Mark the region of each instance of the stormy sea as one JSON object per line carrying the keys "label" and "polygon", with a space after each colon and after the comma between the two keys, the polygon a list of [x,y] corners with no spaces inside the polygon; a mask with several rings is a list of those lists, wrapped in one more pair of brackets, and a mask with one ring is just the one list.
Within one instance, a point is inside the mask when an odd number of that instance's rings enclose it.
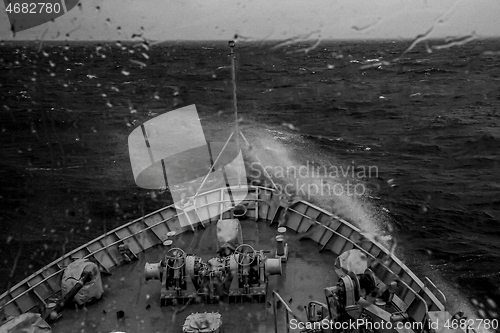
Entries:
{"label": "stormy sea", "polygon": [[[446,294],[450,303],[482,317],[498,317],[500,281],[500,40],[476,40],[454,46],[440,40],[432,40],[410,47],[411,41],[323,41],[319,43],[238,43],[235,48],[239,127],[254,145],[277,183],[295,182],[276,171],[287,166],[302,167],[308,175],[296,175],[305,186],[296,188],[299,197],[331,210],[390,243],[396,253],[419,277],[429,276]],[[132,130],[145,121],[170,110],[195,103],[203,126],[214,132],[226,134],[234,124],[231,66],[227,42],[179,42],[173,43],[127,42],[37,42],[1,42],[0,47],[0,226],[0,289],[2,293],[30,274],[69,251],[122,224],[171,203],[169,191],[142,189],[135,185],[128,153],[127,139]],[[333,187],[313,187],[318,182],[356,183],[355,192],[329,193]]]}

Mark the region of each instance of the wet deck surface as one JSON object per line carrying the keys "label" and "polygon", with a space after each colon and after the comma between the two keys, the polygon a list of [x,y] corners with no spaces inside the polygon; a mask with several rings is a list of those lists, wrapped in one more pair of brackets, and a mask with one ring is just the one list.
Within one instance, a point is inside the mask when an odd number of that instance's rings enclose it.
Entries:
{"label": "wet deck surface", "polygon": [[[143,273],[145,262],[159,262],[170,247],[155,247],[140,255],[137,261],[118,267],[111,276],[103,277],[105,293],[100,301],[83,309],[65,309],[62,319],[52,325],[53,333],[88,332],[110,332],[115,331],[131,333],[140,332],[154,333],[158,332],[181,333],[185,317],[194,312],[219,312],[222,316],[222,323],[223,332],[254,333],[265,333],[274,332],[274,321],[271,290],[276,290],[287,301],[294,312],[305,321],[304,307],[312,299],[324,302],[323,288],[336,284],[337,278],[334,269],[335,254],[329,252],[319,253],[319,245],[309,240],[299,240],[295,232],[288,230],[285,237],[290,249],[288,262],[283,264],[283,276],[274,275],[269,277],[269,291],[265,303],[193,304],[180,311],[182,305],[174,306],[160,307],[160,281],[145,281]],[[172,246],[184,249],[186,253],[201,256],[204,262],[216,256],[217,242],[214,223],[203,230],[176,235]],[[257,250],[272,250],[267,256],[274,256],[275,248],[276,225],[270,226],[264,221],[244,220],[242,224],[244,242],[251,245]],[[283,324],[285,320],[282,308],[278,321]],[[124,311],[125,316],[121,319],[117,319],[117,311]]]}

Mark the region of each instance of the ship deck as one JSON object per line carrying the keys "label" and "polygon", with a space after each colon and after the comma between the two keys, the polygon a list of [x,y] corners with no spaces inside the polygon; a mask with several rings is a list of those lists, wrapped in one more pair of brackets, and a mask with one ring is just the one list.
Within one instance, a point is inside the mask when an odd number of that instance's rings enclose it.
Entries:
{"label": "ship deck", "polygon": [[[334,268],[335,257],[349,250],[357,249],[368,257],[368,265],[380,281],[387,285],[396,280],[398,287],[392,303],[382,309],[374,305],[368,311],[376,321],[388,321],[392,311],[402,311],[413,321],[423,323],[427,321],[431,311],[443,311],[446,299],[441,291],[426,277],[424,283],[405,265],[377,241],[366,239],[360,230],[347,221],[306,201],[287,202],[270,188],[254,186],[240,186],[229,189],[215,189],[198,195],[193,202],[181,207],[171,205],[123,225],[70,252],[28,277],[0,296],[0,309],[6,319],[27,312],[38,312],[60,294],[62,273],[73,258],[87,258],[97,263],[103,274],[104,295],[101,300],[83,309],[66,309],[62,319],[53,324],[53,332],[181,332],[185,317],[194,312],[220,312],[225,332],[273,332],[274,328],[273,290],[279,293],[301,320],[306,320],[304,308],[311,300],[324,301],[323,289],[336,284],[338,280]],[[160,307],[161,281],[144,281],[145,262],[158,263],[170,247],[181,247],[186,253],[201,257],[204,262],[216,256],[217,246],[215,223],[220,219],[232,218],[231,208],[235,199],[247,207],[246,220],[242,221],[243,241],[258,250],[270,251],[269,258],[275,254],[275,239],[278,225],[286,227],[286,241],[289,245],[289,259],[283,266],[283,276],[270,276],[266,301],[261,303],[221,304],[196,304]],[[119,248],[124,244],[139,259],[126,264]],[[278,315],[279,332],[285,331],[284,306]],[[163,245],[167,239],[174,243],[168,247]],[[173,231],[177,234],[172,238],[168,235]],[[118,318],[117,313],[123,313],[123,318]]]}
{"label": "ship deck", "polygon": [[[54,332],[145,332],[149,333],[158,332],[182,333],[182,325],[186,317],[193,312],[220,312],[225,332],[259,332],[266,333],[274,331],[274,319],[272,303],[272,290],[277,291],[289,304],[292,309],[301,319],[306,320],[304,308],[312,299],[324,302],[323,288],[337,284],[338,279],[334,271],[335,255],[329,251],[319,253],[318,243],[307,239],[299,240],[300,235],[290,231],[285,235],[289,248],[288,262],[284,263],[282,276],[270,276],[266,303],[195,304],[160,307],[160,281],[156,280],[144,281],[144,266],[146,262],[159,262],[170,247],[160,245],[154,247],[138,255],[139,260],[117,267],[110,276],[103,276],[105,292],[101,300],[83,309],[66,309],[61,319],[52,326]],[[206,228],[181,234],[173,238],[174,242],[171,247],[179,247],[190,253],[202,257],[204,262],[216,256],[217,242],[214,222]],[[269,250],[268,256],[274,256],[275,248],[276,225],[270,226],[268,222],[261,220],[257,222],[252,219],[242,220],[243,241],[258,250]],[[280,327],[286,323],[282,307],[282,312],[278,319]],[[124,311],[124,318],[117,319],[117,311]]]}

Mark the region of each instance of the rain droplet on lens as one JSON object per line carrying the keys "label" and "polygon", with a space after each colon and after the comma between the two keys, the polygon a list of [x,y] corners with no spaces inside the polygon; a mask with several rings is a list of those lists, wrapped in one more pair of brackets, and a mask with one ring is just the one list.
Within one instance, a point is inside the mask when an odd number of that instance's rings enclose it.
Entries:
{"label": "rain droplet on lens", "polygon": [[497,306],[496,302],[492,299],[488,297],[486,297],[486,301],[489,306],[493,309],[496,309],[497,307]]}

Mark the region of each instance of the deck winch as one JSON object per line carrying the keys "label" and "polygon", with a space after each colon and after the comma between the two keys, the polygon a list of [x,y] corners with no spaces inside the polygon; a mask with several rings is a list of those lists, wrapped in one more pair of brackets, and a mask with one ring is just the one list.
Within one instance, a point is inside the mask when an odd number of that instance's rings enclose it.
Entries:
{"label": "deck winch", "polygon": [[384,306],[391,301],[394,294],[397,290],[397,282],[392,283],[387,286],[377,279],[372,271],[368,268],[366,256],[360,251],[355,249],[347,251],[338,257],[335,263],[335,269],[340,278],[335,286],[325,288],[324,291],[326,299],[326,304],[315,302],[310,302],[307,311],[308,321],[313,322],[319,321],[327,317],[340,322],[371,318],[371,312],[368,308],[372,305],[385,307]]}
{"label": "deck winch", "polygon": [[217,302],[222,298],[227,298],[229,302],[241,302],[246,298],[264,302],[267,292],[268,275],[281,275],[282,269],[280,258],[267,258],[264,251],[256,251],[251,245],[238,243],[242,242],[240,221],[234,219],[220,220],[217,225],[217,238],[219,247],[218,256],[205,261],[200,257],[193,254],[187,255],[182,248],[171,248],[166,252],[164,260],[158,263],[145,263],[145,280],[161,280],[161,305],[166,305],[177,302],[184,304],[192,299],[209,303]]}

